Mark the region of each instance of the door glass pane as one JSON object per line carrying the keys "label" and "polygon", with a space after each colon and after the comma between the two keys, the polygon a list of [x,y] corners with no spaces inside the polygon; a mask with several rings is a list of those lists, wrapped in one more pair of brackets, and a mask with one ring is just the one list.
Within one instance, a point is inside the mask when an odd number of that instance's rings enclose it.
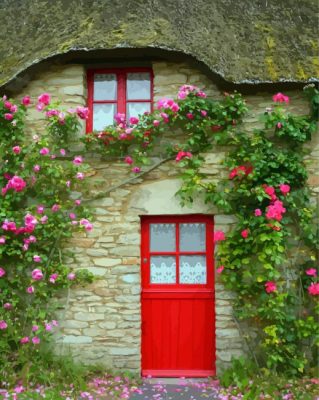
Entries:
{"label": "door glass pane", "polygon": [[167,284],[172,283],[176,283],[176,264],[175,257],[169,256],[152,256],[151,259],[150,283],[162,283]]}
{"label": "door glass pane", "polygon": [[180,278],[179,276],[180,283],[187,284],[206,284],[207,279],[206,264],[206,257],[199,255],[193,255],[191,256],[180,256],[180,261],[179,270]]}
{"label": "door glass pane", "polygon": [[184,223],[180,225],[180,251],[206,251],[206,225],[202,223]]}
{"label": "door glass pane", "polygon": [[116,113],[116,104],[94,104],[93,107],[93,130],[97,130],[98,131],[103,130],[106,126],[111,125],[114,123],[114,116]]}
{"label": "door glass pane", "polygon": [[139,102],[135,102],[133,103],[128,103],[127,106],[127,113],[128,119],[131,117],[137,117],[140,115],[144,114],[144,112],[150,112],[150,103],[145,102],[137,103]]}
{"label": "door glass pane", "polygon": [[150,100],[151,96],[151,90],[150,73],[127,73],[127,100],[140,99],[146,99]]}
{"label": "door glass pane", "polygon": [[117,84],[116,75],[114,74],[95,74],[94,77],[94,100],[116,100],[117,96]]}
{"label": "door glass pane", "polygon": [[176,243],[175,224],[165,223],[160,224],[150,224],[150,252],[162,252],[175,251],[176,247]]}

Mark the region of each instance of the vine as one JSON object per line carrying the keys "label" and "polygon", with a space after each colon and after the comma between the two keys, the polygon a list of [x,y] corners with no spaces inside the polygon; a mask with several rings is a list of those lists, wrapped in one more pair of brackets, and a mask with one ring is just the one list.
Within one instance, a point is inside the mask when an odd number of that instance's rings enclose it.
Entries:
{"label": "vine", "polygon": [[58,328],[58,323],[55,319],[55,312],[59,304],[56,293],[73,285],[92,281],[92,274],[85,270],[71,270],[64,261],[65,252],[61,253],[62,244],[75,230],[88,231],[93,227],[87,218],[89,214],[87,209],[82,205],[80,197],[72,198],[73,192],[80,193],[86,169],[81,156],[72,157],[72,161],[63,160],[67,152],[52,140],[52,133],[62,136],[74,134],[80,129],[81,108],[64,113],[55,109],[49,94],[45,93],[38,97],[37,110],[45,113],[47,133],[41,136],[34,134],[29,136],[25,134],[25,118],[32,104],[29,96],[24,97],[20,105],[4,96],[0,101],[0,130],[1,134],[0,155],[0,186],[1,190],[0,201],[0,377],[8,383],[12,383],[18,376],[25,382],[38,375],[41,362],[52,335]]}
{"label": "vine", "polygon": [[[168,132],[183,132],[163,151],[162,158],[174,157],[181,168],[182,187],[178,192],[182,204],[192,203],[197,196],[203,197],[206,203],[212,203],[225,213],[234,215],[238,221],[235,227],[228,235],[221,231],[215,232],[215,242],[218,242],[217,270],[226,286],[237,293],[235,308],[237,318],[248,320],[253,323],[258,334],[255,350],[258,364],[277,372],[295,375],[303,373],[305,369],[316,365],[318,340],[316,319],[319,309],[317,298],[319,291],[317,271],[318,234],[310,201],[310,192],[307,185],[308,175],[304,160],[306,152],[302,144],[310,140],[316,129],[316,121],[319,99],[319,93],[312,84],[305,88],[305,93],[311,103],[311,115],[298,116],[287,112],[285,105],[291,100],[280,92],[273,97],[273,105],[267,109],[262,117],[264,128],[248,133],[241,131],[241,123],[247,110],[244,100],[239,94],[225,94],[221,101],[210,101],[197,87],[186,85],[180,88],[177,100],[169,99],[160,100],[155,111],[126,121],[124,114],[115,116],[116,124],[105,128],[102,132],[93,132],[84,138],[88,150],[94,148],[103,156],[121,156],[134,173],[139,174],[144,165],[149,164],[152,157],[159,156],[158,149],[164,146],[160,143]],[[223,145],[229,149],[224,164],[230,175],[216,184],[201,172],[205,154],[215,146]]]}

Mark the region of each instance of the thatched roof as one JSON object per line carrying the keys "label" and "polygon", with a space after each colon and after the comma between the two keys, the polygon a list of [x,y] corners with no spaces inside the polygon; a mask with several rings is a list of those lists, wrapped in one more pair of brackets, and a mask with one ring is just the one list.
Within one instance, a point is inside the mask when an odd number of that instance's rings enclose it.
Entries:
{"label": "thatched roof", "polygon": [[306,82],[318,80],[318,22],[316,15],[318,8],[317,0],[133,0],[0,0],[0,87],[33,65],[54,56],[92,50],[124,48],[152,49],[157,48],[189,55],[228,82],[241,83],[286,82]]}

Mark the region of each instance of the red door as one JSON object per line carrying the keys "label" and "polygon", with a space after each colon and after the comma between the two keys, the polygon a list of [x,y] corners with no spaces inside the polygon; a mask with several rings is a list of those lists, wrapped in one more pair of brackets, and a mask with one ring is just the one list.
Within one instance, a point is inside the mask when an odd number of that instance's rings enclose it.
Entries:
{"label": "red door", "polygon": [[191,377],[210,376],[215,374],[215,333],[213,247],[213,221],[212,217],[201,215],[190,215],[188,216],[162,216],[142,217],[142,249],[141,253],[142,269],[142,375],[169,377],[187,376]]}

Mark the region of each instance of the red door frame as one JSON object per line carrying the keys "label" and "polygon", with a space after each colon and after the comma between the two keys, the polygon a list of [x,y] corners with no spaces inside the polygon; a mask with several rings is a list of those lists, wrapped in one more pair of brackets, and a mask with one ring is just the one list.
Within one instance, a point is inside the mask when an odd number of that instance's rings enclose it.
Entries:
{"label": "red door frame", "polygon": [[[87,85],[88,91],[87,106],[89,109],[89,117],[86,124],[86,133],[91,133],[93,129],[93,104],[104,104],[111,103],[117,105],[117,113],[121,113],[126,115],[126,109],[127,103],[134,102],[141,102],[150,103],[150,107],[151,113],[153,110],[153,95],[154,89],[153,76],[154,78],[152,67],[129,67],[127,68],[113,68],[91,69],[87,70]],[[141,99],[127,100],[126,96],[127,74],[131,72],[135,72],[138,73],[142,72],[146,72],[150,73],[150,99]],[[94,100],[94,74],[115,74],[117,81],[117,96],[116,100]]]}
{"label": "red door frame", "polygon": [[[142,290],[141,294],[142,314],[142,344],[141,348],[142,372],[142,376],[157,376],[174,377],[183,376],[196,377],[211,376],[215,375],[215,320],[214,297],[214,250],[213,231],[214,227],[213,220],[213,216],[198,214],[190,215],[162,216],[141,216],[141,232],[142,236],[141,245],[141,260]],[[144,339],[145,335],[144,304],[143,300],[149,299],[204,299],[211,301],[213,322],[211,328],[213,331],[213,343],[209,343],[208,347],[212,352],[212,363],[211,368],[204,370],[163,370],[159,371],[143,368],[144,354]],[[206,284],[179,284],[179,258],[176,257],[176,284],[150,284],[150,255],[172,255],[176,256],[180,254],[195,255],[206,255],[207,276],[207,280]],[[206,252],[191,252],[179,251],[179,223],[205,223],[206,227]],[[176,223],[176,250],[173,252],[150,252],[149,248],[150,240],[150,234],[149,225],[152,223]]]}

